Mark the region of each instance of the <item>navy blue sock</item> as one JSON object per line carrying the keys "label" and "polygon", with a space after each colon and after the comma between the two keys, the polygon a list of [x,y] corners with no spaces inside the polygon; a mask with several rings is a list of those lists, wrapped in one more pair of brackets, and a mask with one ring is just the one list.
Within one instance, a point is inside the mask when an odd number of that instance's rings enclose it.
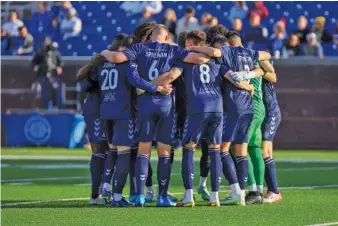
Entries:
{"label": "navy blue sock", "polygon": [[184,147],[183,149],[182,168],[182,172],[181,170],[183,181],[183,182],[185,189],[193,189],[193,185],[194,169],[194,158],[193,160],[194,154],[194,150]]}
{"label": "navy blue sock", "polygon": [[237,165],[238,173],[237,172],[239,185],[241,189],[241,190],[245,190],[245,188],[248,176],[248,160],[246,156],[238,156],[237,158],[236,156],[236,161]]}
{"label": "navy blue sock", "polygon": [[135,172],[136,158],[138,150],[137,147],[133,147],[131,150],[130,157],[130,169],[129,173],[130,187],[130,196],[132,196],[136,194],[136,187]]}
{"label": "navy blue sock", "polygon": [[115,149],[111,149],[106,153],[106,157],[104,165],[104,172],[103,183],[107,183],[111,184],[112,179],[112,175],[113,175],[116,162],[117,158],[117,150]]}
{"label": "navy blue sock", "polygon": [[175,163],[174,162],[174,150],[172,147],[170,155],[171,160],[171,164]]}
{"label": "navy blue sock", "polygon": [[280,191],[278,191],[277,179],[275,163],[273,158],[267,157],[269,158],[264,158],[265,168],[265,178],[267,185],[268,191],[270,191],[276,194]]}
{"label": "navy blue sock", "polygon": [[96,199],[99,195],[99,189],[101,184],[102,176],[104,169],[105,154],[93,153],[91,157],[90,165],[90,169],[92,185],[92,198]]}
{"label": "navy blue sock", "polygon": [[137,156],[136,161],[135,173],[136,183],[136,190],[137,194],[144,194],[144,190],[147,177],[148,173],[149,156],[148,155],[140,154],[140,152]]}
{"label": "navy blue sock", "polygon": [[222,164],[220,154],[220,149],[218,148],[209,148],[210,164],[210,170],[211,186],[211,190],[212,192],[216,192],[219,191],[220,179],[222,167]]}
{"label": "navy blue sock", "polygon": [[238,180],[236,172],[235,165],[232,158],[231,154],[228,152],[224,152],[222,153],[221,154],[221,158],[223,169],[223,173],[226,179],[229,183],[229,185],[231,185],[239,182],[238,181]]}
{"label": "navy blue sock", "polygon": [[167,196],[170,178],[171,171],[171,167],[170,156],[163,156],[158,158],[158,165],[157,172],[159,191],[159,195],[165,197]]}
{"label": "navy blue sock", "polygon": [[209,150],[208,145],[205,139],[202,139],[201,143],[201,147],[202,153],[200,160],[200,176],[203,177],[208,177],[210,169],[210,163]]}
{"label": "navy blue sock", "polygon": [[146,187],[150,187],[153,186],[152,178],[153,172],[152,167],[150,163],[149,161],[149,163],[148,170],[149,168],[146,182]]}
{"label": "navy blue sock", "polygon": [[130,149],[126,150],[120,151],[117,152],[118,156],[116,164],[116,167],[114,175],[114,193],[121,194],[125,185],[127,179],[130,166]]}

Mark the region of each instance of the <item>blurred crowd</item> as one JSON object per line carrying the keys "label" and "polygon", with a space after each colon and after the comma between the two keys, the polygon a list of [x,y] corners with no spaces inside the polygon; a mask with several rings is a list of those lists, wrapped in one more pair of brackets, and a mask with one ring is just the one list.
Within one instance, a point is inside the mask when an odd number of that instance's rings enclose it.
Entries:
{"label": "blurred crowd", "polygon": [[[297,21],[297,29],[287,34],[287,22],[285,18],[282,18],[273,25],[273,29],[271,33],[261,22],[269,18],[269,9],[265,6],[263,1],[258,1],[253,3],[251,8],[247,7],[246,2],[242,1],[237,1],[229,10],[228,15],[228,19],[231,25],[228,29],[234,30],[240,34],[246,47],[253,48],[260,50],[269,50],[276,59],[297,56],[315,56],[323,59],[325,54],[322,47],[322,43],[333,43],[338,44],[338,21],[335,30],[328,30],[325,25],[326,21],[325,17],[321,16],[316,17],[312,25],[305,16],[300,16]],[[70,1],[65,1],[61,2],[54,2],[50,10],[44,2],[39,2],[37,9],[31,19],[32,29],[38,29],[44,26],[44,34],[55,36],[60,36],[65,40],[70,37],[78,36],[82,29],[82,22]],[[7,21],[2,25],[1,36],[2,54],[4,51],[17,55],[31,55],[34,50],[34,40],[30,32],[20,19],[17,11],[11,11]],[[157,23],[162,23],[169,27],[172,37],[173,42],[181,31],[191,30],[199,30],[204,31],[223,22],[209,12],[204,12],[200,18],[196,18],[196,13],[194,7],[186,7],[183,18],[177,18],[175,10],[169,8],[165,9],[164,17]],[[141,24],[147,22],[155,20],[154,15],[159,13],[163,8],[161,2],[124,2],[121,7],[127,11],[141,14],[137,24]],[[136,7],[132,4],[138,4]]]}
{"label": "blurred crowd", "polygon": [[[72,5],[70,1],[65,1],[61,2],[54,2],[50,10],[45,2],[39,2],[37,5],[37,9],[34,13],[29,21],[30,29],[34,29],[38,30],[43,28],[43,36],[50,36],[51,38],[60,37],[64,40],[70,37],[78,36],[82,29],[82,24],[81,20],[77,15],[77,11]],[[20,19],[19,14],[16,10],[10,10],[7,21],[1,26],[1,53],[4,53],[12,55],[32,55],[36,48],[34,45],[34,39],[30,32]]]}

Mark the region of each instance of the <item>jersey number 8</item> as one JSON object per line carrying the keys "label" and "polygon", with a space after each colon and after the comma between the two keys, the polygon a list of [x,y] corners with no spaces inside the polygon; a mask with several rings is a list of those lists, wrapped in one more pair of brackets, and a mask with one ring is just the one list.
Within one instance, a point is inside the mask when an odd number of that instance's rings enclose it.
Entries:
{"label": "jersey number 8", "polygon": [[209,66],[205,64],[201,64],[199,67],[200,73],[200,79],[202,83],[209,83],[210,81],[210,68]]}
{"label": "jersey number 8", "polygon": [[[117,87],[118,79],[118,71],[116,69],[112,69],[108,70],[109,69],[105,69],[101,71],[101,76],[104,76],[104,80],[101,86],[101,90],[103,91],[108,90],[112,90],[116,88]],[[113,81],[112,79],[113,76]]]}

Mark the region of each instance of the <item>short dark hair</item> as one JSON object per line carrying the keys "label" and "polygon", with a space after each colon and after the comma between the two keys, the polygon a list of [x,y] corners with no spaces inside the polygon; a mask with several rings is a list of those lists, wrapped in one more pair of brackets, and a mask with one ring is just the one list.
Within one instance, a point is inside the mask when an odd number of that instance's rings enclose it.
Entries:
{"label": "short dark hair", "polygon": [[221,35],[225,37],[226,33],[227,35],[228,29],[226,28],[222,25],[216,25],[216,26],[209,28],[207,32],[206,33],[207,38],[206,41],[208,43],[210,43],[212,38],[218,35]]}
{"label": "short dark hair", "polygon": [[122,41],[127,37],[128,37],[128,35],[123,33],[121,33],[116,36],[115,37],[113,41],[111,46],[110,46],[109,50],[113,51],[117,51],[121,45]]}
{"label": "short dark hair", "polygon": [[191,14],[194,14],[195,13],[195,9],[193,7],[189,6],[187,8],[186,6],[185,13]]}
{"label": "short dark hair", "polygon": [[211,47],[215,47],[215,44],[225,44],[223,43],[227,42],[227,38],[221,35],[215,35],[217,36],[213,37],[210,43],[210,44]]}
{"label": "short dark hair", "polygon": [[194,45],[200,45],[205,44],[206,40],[206,34],[203,32],[197,30],[193,30],[189,32],[188,33],[186,36],[187,41],[189,39],[193,41]]}
{"label": "short dark hair", "polygon": [[229,30],[231,31],[228,31],[225,37],[228,39],[230,39],[232,37],[236,36],[240,38],[240,35],[238,34],[239,33],[233,30]]}
{"label": "short dark hair", "polygon": [[150,38],[152,31],[153,31],[157,24],[156,22],[146,22],[148,23],[144,23],[136,27],[133,34],[136,37],[137,41],[138,42],[144,42],[150,40]]}
{"label": "short dark hair", "polygon": [[188,31],[184,31],[182,32],[178,35],[178,37],[177,42],[180,47],[185,48],[186,36],[187,38]]}
{"label": "short dark hair", "polygon": [[136,37],[131,35],[129,36],[128,36],[125,38],[123,40],[120,46],[121,47],[129,48],[130,46],[137,43]]}

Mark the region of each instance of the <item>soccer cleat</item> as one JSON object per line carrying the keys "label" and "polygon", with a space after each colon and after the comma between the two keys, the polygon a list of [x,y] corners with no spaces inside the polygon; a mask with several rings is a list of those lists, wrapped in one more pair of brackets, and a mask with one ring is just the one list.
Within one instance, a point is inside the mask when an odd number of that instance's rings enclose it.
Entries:
{"label": "soccer cleat", "polygon": [[[167,195],[171,200],[171,201],[175,202],[178,201],[177,197],[172,194],[170,194],[169,191]],[[159,199],[159,190],[157,190],[156,195],[157,199]]]}
{"label": "soccer cleat", "polygon": [[134,205],[128,201],[123,197],[122,198],[122,199],[118,201],[115,201],[114,198],[111,202],[111,207],[115,207],[113,208],[120,207],[130,207]]}
{"label": "soccer cleat", "polygon": [[209,201],[208,204],[208,206],[215,207],[220,207],[220,202],[218,201]]}
{"label": "soccer cleat", "polygon": [[135,204],[136,207],[144,207],[145,205],[145,196],[143,195],[136,195]]}
{"label": "soccer cleat", "polygon": [[129,197],[129,202],[134,203],[135,203],[137,195],[133,195]]}
{"label": "soccer cleat", "polygon": [[207,187],[199,186],[197,193],[201,195],[201,196],[204,201],[209,201],[210,199],[210,194],[207,189]]}
{"label": "soccer cleat", "polygon": [[107,202],[105,203],[109,203],[111,200],[110,201],[111,197],[111,191],[104,189],[102,191],[101,197],[102,195],[102,198]]}
{"label": "soccer cleat", "polygon": [[150,203],[154,201],[154,192],[152,191],[147,191],[145,198],[145,202]]}
{"label": "soccer cleat", "polygon": [[278,194],[272,193],[274,192],[269,191],[264,197],[263,199],[263,203],[267,204],[278,203],[282,200],[282,196],[280,191]]}
{"label": "soccer cleat", "polygon": [[157,207],[175,207],[176,205],[175,201],[174,203],[167,195],[166,197],[160,196],[157,200]]}
{"label": "soccer cleat", "polygon": [[260,192],[256,191],[251,191],[246,195],[245,200],[245,204],[247,205],[258,204],[262,204],[263,202],[263,196]]}
{"label": "soccer cleat", "polygon": [[99,196],[95,199],[91,197],[90,196],[89,205],[105,205],[107,204],[105,200],[103,199],[101,199],[103,198]]}
{"label": "soccer cleat", "polygon": [[222,205],[245,205],[245,202],[243,201],[242,200],[241,194],[235,194],[229,193],[227,197],[223,200],[221,202]]}
{"label": "soccer cleat", "polygon": [[186,202],[185,203],[183,199],[181,202],[176,203],[176,207],[195,207],[195,203],[194,200]]}

